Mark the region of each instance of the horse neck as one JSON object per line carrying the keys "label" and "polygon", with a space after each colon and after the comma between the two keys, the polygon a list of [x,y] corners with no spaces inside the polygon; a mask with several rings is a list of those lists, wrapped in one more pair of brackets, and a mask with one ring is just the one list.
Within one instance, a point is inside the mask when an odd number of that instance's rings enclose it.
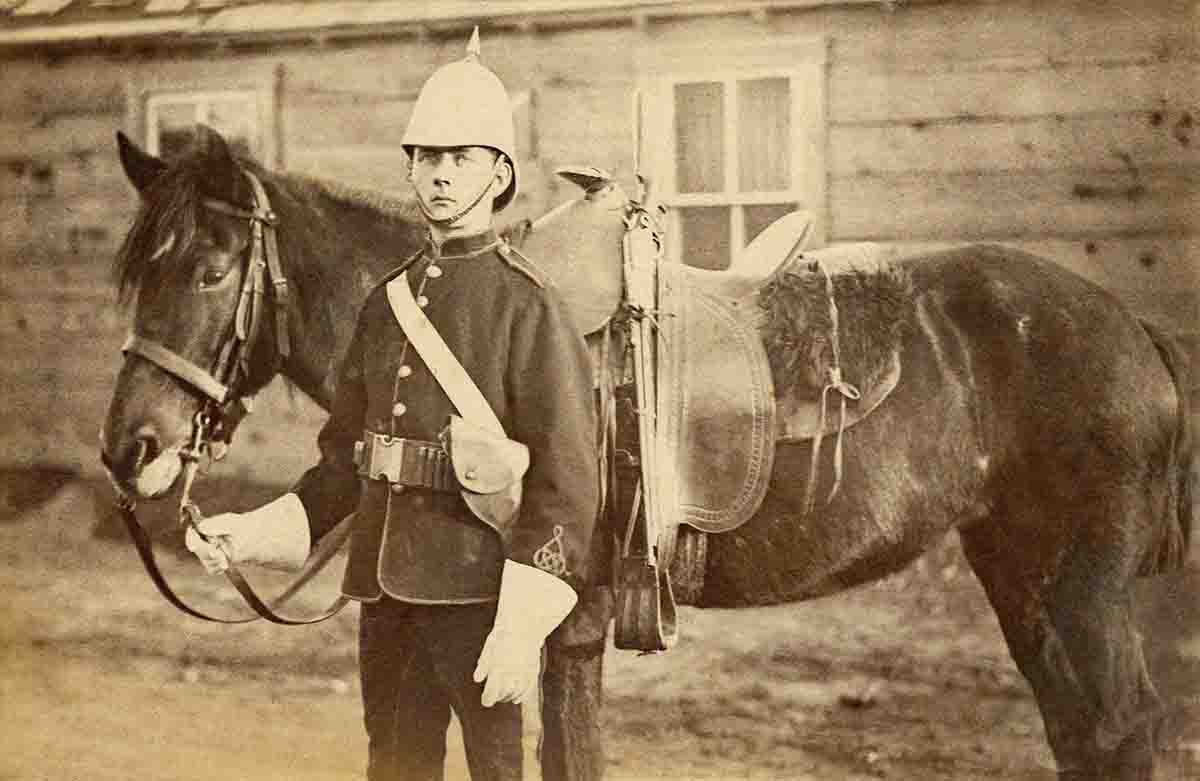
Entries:
{"label": "horse neck", "polygon": [[292,352],[281,373],[325,409],[332,404],[336,369],[352,335],[358,312],[369,291],[383,275],[419,249],[425,237],[425,225],[414,212],[412,217],[381,197],[373,204],[363,195],[353,195],[298,177],[276,176],[266,185],[278,219],[278,241],[281,262],[292,292],[287,319]]}

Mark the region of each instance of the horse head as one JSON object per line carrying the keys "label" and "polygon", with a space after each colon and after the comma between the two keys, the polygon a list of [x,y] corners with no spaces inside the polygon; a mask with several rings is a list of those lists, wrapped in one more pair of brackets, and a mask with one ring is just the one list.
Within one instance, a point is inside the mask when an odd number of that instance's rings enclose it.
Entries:
{"label": "horse head", "polygon": [[[181,472],[181,457],[215,436],[227,440],[241,415],[238,402],[266,384],[275,373],[276,358],[286,346],[286,329],[272,329],[262,316],[268,303],[278,310],[283,289],[279,279],[267,280],[274,265],[273,217],[265,200],[267,195],[246,162],[235,158],[225,140],[213,130],[200,127],[192,151],[171,165],[145,152],[118,132],[118,144],[123,170],[140,195],[139,212],[116,257],[114,271],[123,299],[135,304],[131,334],[102,436],[102,458],[116,484],[125,492],[144,498],[160,496],[170,489]],[[193,441],[199,415],[209,427],[203,441]]]}

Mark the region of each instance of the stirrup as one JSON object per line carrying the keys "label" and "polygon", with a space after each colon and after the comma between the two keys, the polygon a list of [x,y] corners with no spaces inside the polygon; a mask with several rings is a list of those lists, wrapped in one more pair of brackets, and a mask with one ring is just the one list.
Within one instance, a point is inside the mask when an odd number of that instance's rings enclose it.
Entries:
{"label": "stirrup", "polygon": [[616,597],[614,632],[614,644],[617,649],[647,652],[665,651],[673,646],[678,637],[676,604],[667,569],[643,554],[631,554],[621,558]]}

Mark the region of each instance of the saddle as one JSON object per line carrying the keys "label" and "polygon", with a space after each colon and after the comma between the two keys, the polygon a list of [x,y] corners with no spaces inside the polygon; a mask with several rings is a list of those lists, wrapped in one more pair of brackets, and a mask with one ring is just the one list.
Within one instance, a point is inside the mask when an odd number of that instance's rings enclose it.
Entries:
{"label": "saddle", "polygon": [[[778,427],[769,364],[758,333],[757,291],[811,239],[811,221],[805,213],[796,211],[770,226],[742,252],[729,271],[710,271],[672,263],[656,263],[658,298],[651,315],[657,335],[656,385],[661,393],[654,403],[659,435],[656,449],[661,455],[654,474],[668,519],[711,533],[727,532],[748,520],[761,503],[768,485]],[[585,189],[585,197],[564,204],[533,223],[524,235],[523,249],[554,284],[592,352],[595,384],[599,389],[606,371],[625,380],[633,379],[619,354],[604,355],[604,331],[628,304],[625,271],[620,258],[629,199],[618,184],[597,169],[565,169],[559,174]]]}
{"label": "saddle", "polygon": [[[523,246],[555,286],[592,351],[595,384],[603,399],[606,383],[637,388],[634,422],[641,478],[626,540],[641,538],[640,550],[626,550],[617,577],[617,647],[661,651],[674,640],[675,602],[666,569],[702,576],[704,548],[689,539],[736,529],[758,510],[769,487],[776,441],[820,437],[838,422],[837,415],[822,428],[818,402],[776,401],[768,359],[759,332],[758,291],[802,256],[836,271],[849,266],[867,268],[880,262],[878,249],[864,244],[809,252],[813,226],[808,213],[794,212],[773,223],[742,251],[726,271],[705,270],[661,260],[661,235],[647,209],[630,201],[620,186],[602,171],[586,168],[558,172],[584,189],[585,196],[560,206],[525,229]],[[840,423],[842,430],[868,413],[894,387],[899,375],[898,360],[889,385],[861,400]],[[613,350],[613,327],[622,326],[632,335]],[[672,564],[672,556],[698,556],[700,560]],[[699,594],[696,583],[681,583],[685,592]]]}

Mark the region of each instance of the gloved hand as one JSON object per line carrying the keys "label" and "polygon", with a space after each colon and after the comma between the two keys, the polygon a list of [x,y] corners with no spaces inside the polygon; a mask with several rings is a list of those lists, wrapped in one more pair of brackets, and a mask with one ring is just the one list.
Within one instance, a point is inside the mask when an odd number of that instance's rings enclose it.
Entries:
{"label": "gloved hand", "polygon": [[540,676],[541,652],[545,639],[571,611],[577,600],[576,592],[561,579],[533,567],[507,559],[504,563],[496,620],[483,646],[473,677],[475,682],[486,682],[481,701],[486,708],[498,702],[522,703],[536,694]]}
{"label": "gloved hand", "polygon": [[308,519],[303,505],[296,494],[288,493],[255,510],[245,513],[224,513],[200,520],[197,525],[200,531],[213,541],[207,543],[190,526],[185,535],[185,544],[200,560],[209,574],[222,572],[232,564],[252,563],[283,569],[294,569],[303,565],[310,551],[311,541]]}

